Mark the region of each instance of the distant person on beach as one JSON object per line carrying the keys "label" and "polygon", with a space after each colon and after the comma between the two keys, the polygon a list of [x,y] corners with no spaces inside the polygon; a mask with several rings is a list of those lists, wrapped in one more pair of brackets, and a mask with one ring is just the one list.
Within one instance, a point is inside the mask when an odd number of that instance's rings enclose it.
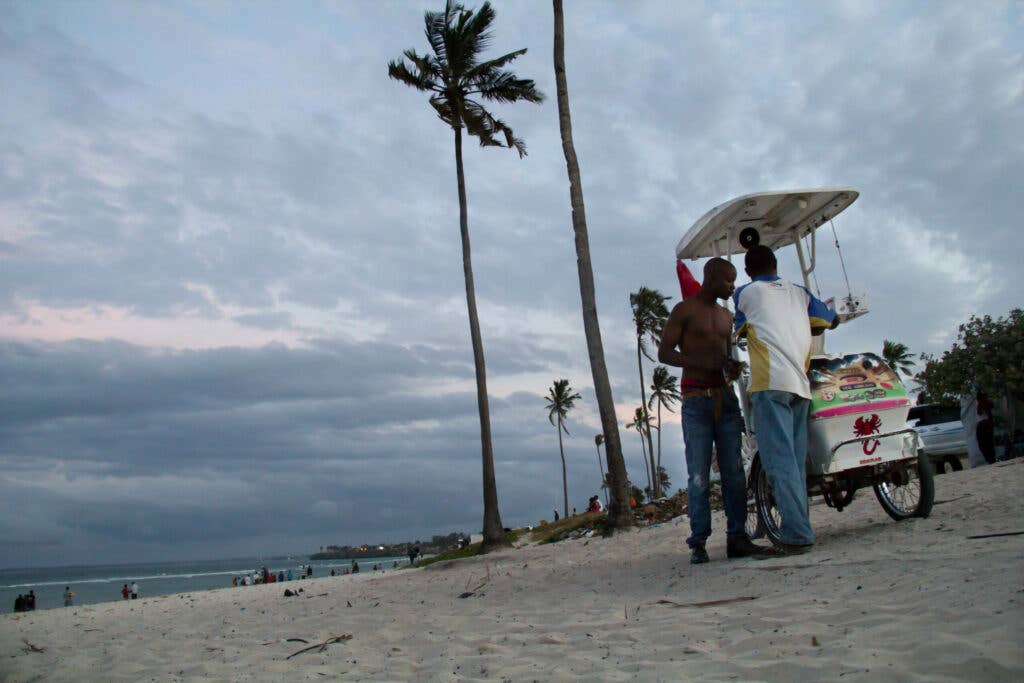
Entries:
{"label": "distant person on beach", "polygon": [[284,582],[285,578],[283,570],[279,570],[277,578],[277,581],[282,582]]}
{"label": "distant person on beach", "polygon": [[130,587],[131,599],[134,600],[139,598],[139,588],[137,582],[133,581]]}
{"label": "distant person on beach", "polygon": [[731,384],[739,375],[736,363],[731,359],[732,317],[729,311],[717,302],[732,295],[736,276],[736,268],[723,258],[713,258],[704,266],[704,282],[698,293],[675,305],[664,328],[658,354],[659,362],[682,368],[681,393],[683,398],[682,423],[688,479],[688,501],[691,534],[687,540],[693,565],[710,561],[705,545],[711,533],[710,494],[710,472],[713,450],[716,445],[727,523],[727,557],[734,558],[773,554],[773,549],[756,545],[750,540],[745,528],[747,512],[745,479],[741,453],[742,416],[736,394]]}
{"label": "distant person on beach", "polygon": [[995,464],[995,455],[993,409],[992,403],[984,391],[978,390],[977,395],[977,420],[975,432],[979,448],[987,464]]}
{"label": "distant person on beach", "polygon": [[287,572],[286,576],[288,581],[292,581],[293,579],[293,574],[291,569],[288,569]]}
{"label": "distant person on beach", "polygon": [[553,511],[553,517],[555,522],[559,521],[560,517],[558,512],[556,508]]}
{"label": "distant person on beach", "polygon": [[415,547],[410,547],[408,550],[408,554],[410,565],[415,565],[415,560],[419,553],[419,546]]}
{"label": "distant person on beach", "polygon": [[66,586],[63,596],[64,606],[68,607],[73,605],[73,601],[74,593],[71,591],[69,586]]}
{"label": "distant person on beach", "polygon": [[352,566],[352,573],[358,573],[359,571],[359,565],[357,561],[353,561]]}
{"label": "distant person on beach", "polygon": [[25,611],[34,611],[36,607],[36,597],[34,593],[34,590],[30,590],[28,594],[25,597]]}
{"label": "distant person on beach", "polygon": [[130,592],[128,584],[124,584],[121,590],[122,600],[128,600]]}
{"label": "distant person on beach", "polygon": [[806,463],[808,439],[807,427],[811,393],[806,370],[812,348],[812,336],[820,335],[839,324],[836,313],[804,287],[778,278],[775,254],[763,244],[750,249],[745,256],[745,269],[752,281],[737,290],[734,296],[736,333],[747,338],[750,352],[750,383],[748,387],[761,460],[772,486],[773,497],[781,514],[779,533],[782,553],[793,554],[808,552],[813,547],[814,535],[810,524],[806,478]]}
{"label": "distant person on beach", "polygon": [[14,612],[25,612],[25,600],[23,595],[19,594],[15,600],[14,605]]}

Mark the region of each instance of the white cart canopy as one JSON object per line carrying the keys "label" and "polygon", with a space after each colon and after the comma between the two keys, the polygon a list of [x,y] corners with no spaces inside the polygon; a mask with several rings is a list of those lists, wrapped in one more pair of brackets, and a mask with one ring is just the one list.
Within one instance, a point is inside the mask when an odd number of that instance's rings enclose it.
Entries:
{"label": "white cart canopy", "polygon": [[859,191],[848,187],[839,187],[754,193],[733,199],[710,210],[693,225],[676,246],[676,257],[682,259],[693,259],[745,252],[739,243],[739,235],[744,228],[753,227],[760,232],[760,242],[774,250],[792,244],[839,214],[857,199]]}

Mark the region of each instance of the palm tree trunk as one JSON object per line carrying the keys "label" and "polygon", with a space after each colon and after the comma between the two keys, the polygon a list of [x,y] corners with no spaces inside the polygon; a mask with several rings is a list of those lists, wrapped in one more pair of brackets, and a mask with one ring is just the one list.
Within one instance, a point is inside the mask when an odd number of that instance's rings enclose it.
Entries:
{"label": "palm tree trunk", "polygon": [[589,248],[589,241],[579,167],[573,143],[564,54],[564,28],[562,0],[553,0],[554,18],[554,39],[553,56],[561,137],[564,155],[566,159],[576,251],[584,328],[605,443],[607,464],[612,486],[607,522],[610,529],[622,529],[633,525],[633,521],[629,500],[628,479],[618,429],[618,425],[603,348],[597,310],[593,273]]}
{"label": "palm tree trunk", "polygon": [[563,518],[568,518],[569,515],[568,510],[567,483],[566,461],[565,461],[563,444],[562,429],[562,420],[559,415],[557,426],[558,433],[560,453],[562,465],[563,485]]}
{"label": "palm tree trunk", "polygon": [[661,477],[661,440],[662,418],[661,420],[662,412],[661,413],[662,403],[660,397],[658,403],[658,435],[657,446],[658,450],[657,455],[657,467],[656,472],[659,486],[659,490],[662,486]]}
{"label": "palm tree trunk", "polygon": [[599,465],[599,469],[601,474],[601,487],[604,491],[605,502],[605,506],[607,509],[609,503],[608,492],[607,488],[605,484],[605,477],[603,465],[602,465],[600,449],[599,445],[595,444],[595,448],[597,452],[597,460]]}
{"label": "palm tree trunk", "polygon": [[467,302],[477,387],[478,410],[481,430],[483,490],[483,551],[494,547],[507,545],[499,512],[495,477],[487,391],[485,362],[476,303],[468,225],[468,212],[462,154],[462,143],[461,128],[455,128],[456,163],[460,212],[460,228]]}
{"label": "palm tree trunk", "polygon": [[[652,494],[653,498],[658,498],[661,496],[660,487],[654,475],[654,450],[649,427],[647,427],[641,432],[646,434],[647,444],[649,456],[649,468],[651,473],[652,487]],[[642,355],[641,350],[640,339],[638,336],[637,343],[637,355],[641,394],[642,399],[641,404],[641,408],[645,417],[646,417],[647,404],[642,365]]]}
{"label": "palm tree trunk", "polygon": [[643,425],[638,425],[638,432],[641,440],[642,460],[644,461],[646,478],[648,486],[647,487],[650,492],[653,492],[653,484],[647,458],[646,446],[644,440]]}

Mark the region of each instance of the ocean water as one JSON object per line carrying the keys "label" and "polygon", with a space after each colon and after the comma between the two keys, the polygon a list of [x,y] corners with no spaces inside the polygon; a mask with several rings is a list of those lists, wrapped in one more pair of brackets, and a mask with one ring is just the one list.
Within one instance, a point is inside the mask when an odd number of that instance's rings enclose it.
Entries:
{"label": "ocean water", "polygon": [[[17,596],[35,590],[37,610],[63,607],[63,595],[66,585],[74,594],[74,606],[121,600],[122,585],[137,582],[141,598],[230,587],[233,578],[259,571],[264,566],[275,572],[291,569],[297,582],[300,565],[313,565],[313,578],[329,576],[332,569],[339,573],[351,567],[351,560],[330,560],[310,561],[303,557],[277,557],[273,558],[245,558],[221,560],[31,568],[0,569],[0,613],[12,613]],[[406,557],[359,558],[361,572],[371,571],[374,564],[381,564],[385,570],[391,570],[397,561],[400,568],[409,562]]]}

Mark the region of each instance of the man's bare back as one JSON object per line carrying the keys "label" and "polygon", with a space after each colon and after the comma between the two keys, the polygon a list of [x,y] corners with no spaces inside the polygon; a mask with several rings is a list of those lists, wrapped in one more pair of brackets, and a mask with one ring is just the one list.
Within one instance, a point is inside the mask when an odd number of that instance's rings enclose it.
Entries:
{"label": "man's bare back", "polygon": [[663,330],[658,356],[660,362],[683,368],[684,379],[692,383],[707,386],[719,386],[725,383],[725,372],[731,349],[732,315],[727,309],[717,303],[718,298],[728,298],[734,289],[736,270],[728,262],[720,261],[715,267],[705,270],[705,281],[697,295],[679,303],[674,307]]}

